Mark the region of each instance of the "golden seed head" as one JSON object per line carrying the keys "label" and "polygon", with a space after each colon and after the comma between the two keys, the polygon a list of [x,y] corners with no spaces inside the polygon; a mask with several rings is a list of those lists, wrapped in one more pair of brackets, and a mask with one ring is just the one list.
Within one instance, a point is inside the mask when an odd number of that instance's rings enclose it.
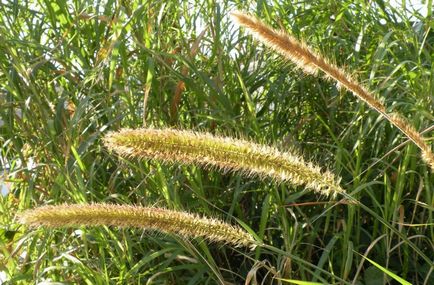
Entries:
{"label": "golden seed head", "polygon": [[249,32],[258,40],[291,61],[306,73],[315,74],[319,70],[325,73],[325,78],[336,82],[340,88],[345,88],[351,92],[370,107],[378,112],[412,141],[416,145],[422,150],[422,158],[431,168],[434,172],[434,155],[431,149],[426,143],[421,134],[415,130],[413,126],[397,114],[387,114],[385,106],[379,99],[375,98],[374,94],[363,86],[349,74],[342,69],[332,63],[326,58],[320,54],[313,51],[303,42],[298,40],[294,37],[284,31],[278,31],[267,25],[257,18],[242,12],[237,11],[231,13],[232,19]]}
{"label": "golden seed head", "polygon": [[25,211],[19,215],[20,222],[31,226],[37,226],[41,225],[54,228],[61,227],[90,226],[98,226],[102,225],[122,227],[131,227],[142,228],[148,230],[153,230],[169,234],[176,234],[188,238],[202,237],[210,241],[222,242],[238,246],[245,246],[253,248],[257,245],[252,236],[240,228],[216,219],[207,218],[185,212],[169,210],[161,208],[97,203],[88,205],[71,205],[45,206],[30,210]]}
{"label": "golden seed head", "polygon": [[122,156],[128,158],[133,157],[141,159],[156,159],[164,162],[188,164],[194,164],[209,168],[215,168],[225,171],[238,171],[246,176],[254,175],[261,178],[268,177],[279,183],[288,182],[298,186],[304,186],[325,195],[334,195],[343,191],[334,175],[327,171],[322,171],[316,166],[311,163],[306,163],[300,156],[287,152],[282,152],[272,147],[257,144],[244,140],[215,136],[208,133],[200,133],[184,130],[144,128],[140,129],[124,129],[118,132],[108,133],[103,140],[107,147]]}

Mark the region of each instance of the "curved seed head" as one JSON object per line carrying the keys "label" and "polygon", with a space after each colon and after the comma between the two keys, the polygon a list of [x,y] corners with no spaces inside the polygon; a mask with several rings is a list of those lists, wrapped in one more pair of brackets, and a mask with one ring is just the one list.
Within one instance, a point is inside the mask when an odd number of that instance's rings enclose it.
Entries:
{"label": "curved seed head", "polygon": [[71,205],[45,206],[30,210],[25,211],[19,215],[20,222],[31,226],[37,226],[41,225],[54,228],[60,227],[91,226],[99,226],[103,225],[123,227],[134,227],[158,231],[163,233],[179,235],[188,238],[202,237],[210,241],[222,242],[238,246],[245,246],[253,248],[257,245],[252,236],[240,228],[216,219],[201,217],[197,215],[184,212],[176,211],[160,208],[110,204],[98,203],[100,204],[80,205]]}
{"label": "curved seed head", "polygon": [[144,128],[142,129],[124,129],[118,132],[108,133],[104,138],[104,142],[107,147],[122,156],[129,158],[133,157],[141,159],[155,159],[172,163],[193,164],[209,168],[215,168],[225,171],[238,171],[245,175],[254,175],[261,178],[268,177],[279,183],[288,182],[298,186],[304,186],[325,195],[335,195],[343,191],[339,184],[340,179],[327,171],[321,171],[320,167],[305,162],[300,156],[287,152],[282,152],[272,147],[257,144],[244,140],[215,136],[208,133],[199,133],[185,130]]}
{"label": "curved seed head", "polygon": [[373,93],[363,86],[349,74],[339,67],[333,64],[325,57],[320,54],[313,51],[302,41],[300,41],[285,31],[278,31],[267,25],[257,18],[239,11],[230,13],[234,21],[244,28],[258,40],[275,51],[291,61],[306,73],[311,74],[315,74],[320,70],[325,73],[325,78],[335,81],[339,87],[343,87],[354,94],[358,98],[367,104],[370,108],[375,110],[399,130],[417,146],[421,149],[423,159],[430,167],[434,172],[434,155],[430,147],[425,141],[422,135],[410,124],[399,115],[387,113],[386,108],[382,101],[376,98]]}

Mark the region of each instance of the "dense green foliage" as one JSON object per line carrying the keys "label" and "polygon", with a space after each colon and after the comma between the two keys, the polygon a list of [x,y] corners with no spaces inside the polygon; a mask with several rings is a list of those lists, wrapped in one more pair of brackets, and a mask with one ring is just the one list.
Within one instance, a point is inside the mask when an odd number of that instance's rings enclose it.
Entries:
{"label": "dense green foliage", "polygon": [[[349,70],[380,97],[388,108],[401,112],[415,128],[431,139],[434,133],[434,19],[430,11],[426,17],[390,6],[383,1],[263,1],[57,1],[1,1],[0,9],[0,157],[8,192],[0,196],[0,278],[7,284],[36,284],[46,281],[74,284],[239,284],[280,284],[278,278],[342,284],[382,284],[390,281],[392,272],[413,284],[434,284],[434,176],[420,158],[418,148],[405,140],[399,131],[349,93],[318,77],[305,75],[247,35],[230,21],[227,13],[235,9],[249,11],[275,27],[282,27]],[[155,161],[137,161],[120,158],[103,147],[101,139],[108,131],[140,127],[144,125],[197,130],[247,139],[280,148],[297,150],[306,158],[342,177],[341,185],[349,195],[330,200],[300,187],[192,166],[169,165]],[[241,226],[267,245],[254,250],[138,230],[109,227],[86,227],[67,229],[26,228],[17,222],[16,212],[42,205],[66,203],[103,202],[107,203],[153,205],[215,217]],[[387,269],[390,274],[383,274],[379,266]],[[349,203],[349,196],[361,204]]]}

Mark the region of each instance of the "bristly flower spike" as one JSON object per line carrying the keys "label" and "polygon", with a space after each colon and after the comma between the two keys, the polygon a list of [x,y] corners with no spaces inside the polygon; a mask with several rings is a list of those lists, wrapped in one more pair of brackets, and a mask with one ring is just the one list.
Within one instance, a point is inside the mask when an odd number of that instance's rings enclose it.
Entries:
{"label": "bristly flower spike", "polygon": [[331,172],[324,171],[310,163],[306,163],[300,156],[287,152],[282,152],[272,147],[257,144],[244,140],[217,136],[207,133],[201,133],[185,130],[144,128],[142,129],[124,129],[117,132],[108,133],[103,139],[107,148],[126,158],[155,159],[171,163],[192,164],[210,168],[215,168],[225,171],[238,171],[246,175],[254,175],[261,178],[269,177],[277,182],[288,182],[314,190],[321,194],[334,196],[343,191],[339,184],[340,179],[335,177]]}
{"label": "bristly flower spike", "polygon": [[343,87],[350,91],[358,98],[366,103],[371,108],[377,111],[421,149],[423,159],[430,167],[434,172],[434,155],[431,149],[427,144],[420,133],[400,115],[396,113],[387,113],[386,108],[380,100],[376,99],[374,95],[348,74],[342,69],[331,63],[328,59],[313,51],[303,42],[298,40],[294,37],[284,31],[278,31],[267,25],[257,18],[239,11],[231,12],[232,19],[243,27],[258,40],[286,58],[290,60],[306,73],[311,74],[316,74],[320,70],[325,73],[327,79],[331,79],[337,82],[339,86]]}
{"label": "bristly flower spike", "polygon": [[41,225],[53,228],[83,226],[98,226],[105,225],[109,226],[142,228],[146,230],[153,230],[169,234],[174,234],[189,238],[202,237],[210,241],[221,242],[238,246],[245,246],[254,249],[258,243],[254,240],[252,236],[240,228],[216,219],[201,217],[197,215],[184,212],[170,210],[161,208],[99,203],[87,205],[69,204],[54,206],[44,206],[30,210],[25,211],[19,215],[20,222],[31,226],[37,226]]}

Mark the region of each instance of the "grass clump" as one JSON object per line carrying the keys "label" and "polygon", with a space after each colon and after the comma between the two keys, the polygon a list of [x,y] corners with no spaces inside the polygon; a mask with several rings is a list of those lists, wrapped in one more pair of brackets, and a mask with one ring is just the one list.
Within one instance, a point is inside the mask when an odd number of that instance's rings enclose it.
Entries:
{"label": "grass clump", "polygon": [[[0,284],[283,284],[287,282],[333,284],[434,284],[433,174],[410,137],[418,137],[429,147],[433,129],[433,55],[432,11],[423,14],[382,1],[285,1],[275,2],[207,1],[90,1],[2,1],[0,7],[0,183],[0,277]],[[255,41],[229,18],[231,10],[249,10],[276,32],[275,37],[292,38],[296,60],[304,72],[287,65],[281,57]],[[163,209],[166,215],[194,220],[195,227],[182,218],[175,223],[160,220],[149,229],[150,219],[135,219],[144,211],[160,218],[155,209]],[[42,209],[49,214],[54,227],[22,225]],[[405,136],[395,125],[408,125],[407,134],[417,129],[420,134]],[[340,186],[336,196],[317,195],[333,189]],[[123,132],[131,132],[134,141],[121,140]],[[352,100],[347,91],[358,92],[362,100]],[[210,134],[235,134],[243,140]],[[386,113],[390,120],[385,120],[371,109]],[[114,139],[112,153],[103,144]],[[293,149],[304,156],[292,159]],[[16,219],[18,213],[25,213],[26,220]],[[341,66],[358,73],[350,76]],[[325,74],[325,78],[309,76],[305,74]],[[139,220],[142,226],[125,226]],[[125,149],[120,157],[115,148]],[[217,239],[206,238],[216,233]]]}

